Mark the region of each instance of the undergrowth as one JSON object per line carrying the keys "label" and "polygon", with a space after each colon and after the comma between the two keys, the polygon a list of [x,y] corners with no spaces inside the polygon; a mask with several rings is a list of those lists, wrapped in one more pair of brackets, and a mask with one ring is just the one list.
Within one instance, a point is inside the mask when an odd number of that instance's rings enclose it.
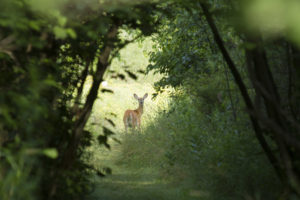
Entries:
{"label": "undergrowth", "polygon": [[119,163],[138,169],[151,167],[157,169],[162,177],[176,184],[185,184],[189,187],[195,189],[197,195],[203,199],[273,199],[281,193],[279,181],[255,138],[247,117],[247,113],[239,112],[239,117],[235,121],[230,111],[221,109],[224,105],[217,106],[208,114],[203,109],[199,108],[192,98],[182,92],[178,92],[172,99],[168,110],[160,110],[156,117],[145,129],[142,133],[136,132],[122,135],[122,139],[121,154],[119,158]]}

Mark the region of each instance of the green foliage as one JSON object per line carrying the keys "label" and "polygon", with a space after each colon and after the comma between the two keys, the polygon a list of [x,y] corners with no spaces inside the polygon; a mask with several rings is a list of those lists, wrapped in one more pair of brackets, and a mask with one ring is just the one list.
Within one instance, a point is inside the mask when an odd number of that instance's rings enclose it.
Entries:
{"label": "green foliage", "polygon": [[[278,165],[282,169],[284,182],[293,184],[283,186],[297,191],[296,176],[286,174],[284,164],[292,163],[291,171],[299,174],[298,146],[288,136],[298,139],[298,135],[289,133],[298,131],[299,111],[297,105],[299,98],[298,59],[299,29],[299,3],[295,1],[267,0],[249,2],[215,1],[137,1],[119,0],[115,1],[3,0],[0,4],[0,104],[0,198],[5,200],[18,199],[82,199],[92,190],[90,176],[96,173],[100,176],[113,173],[111,168],[105,166],[100,169],[91,162],[94,155],[86,150],[96,144],[111,149],[110,139],[120,142],[117,133],[122,133],[122,113],[133,105],[124,101],[124,97],[131,97],[135,92],[154,94],[156,105],[163,99],[164,104],[170,100],[166,93],[153,93],[152,83],[160,78],[154,89],[160,92],[171,86],[175,91],[169,105],[158,110],[159,106],[148,103],[150,112],[145,117],[142,132],[123,135],[121,161],[133,168],[151,167],[173,182],[183,181],[186,190],[195,189],[197,197],[205,199],[274,199],[281,195],[283,187],[270,166],[252,132],[241,98],[227,69],[216,42],[204,17],[201,8],[206,3],[210,6],[219,32],[230,55],[246,86],[246,90],[255,101],[258,114],[269,117],[276,113],[275,122],[285,131],[282,137],[284,142],[272,137],[277,130],[263,121],[258,122],[273,156],[279,160]],[[145,75],[144,65],[149,65],[147,58],[143,59],[136,47],[144,40],[143,36],[152,36],[152,42],[148,40],[143,53],[150,54],[149,74]],[[267,95],[277,93],[272,73],[277,84],[279,96],[284,97],[281,105]],[[287,154],[291,156],[291,162],[283,161],[282,148],[278,154],[276,147],[287,147]],[[126,53],[119,51],[135,40],[139,40]],[[98,89],[108,102],[96,102]],[[109,87],[98,87],[103,79],[107,79]],[[259,74],[259,66],[267,68],[266,74]],[[271,74],[268,84],[263,83],[268,74]],[[281,108],[289,108],[288,118]],[[88,131],[85,126],[91,114]],[[121,56],[131,54],[126,61]],[[153,71],[164,75],[153,76]],[[266,92],[260,89],[261,85],[266,87]],[[261,37],[255,38],[258,32],[262,33]],[[246,77],[246,66],[250,77]],[[135,85],[137,80],[144,84]],[[261,107],[260,98],[265,100]]]}
{"label": "green foliage", "polygon": [[155,50],[151,57],[151,61],[155,63],[155,64],[149,66],[149,70],[155,70],[160,72],[160,73],[168,75],[161,80],[159,86],[164,86],[168,85],[177,86],[181,84],[185,77],[190,77],[191,74],[196,73],[207,71],[204,67],[207,60],[205,59],[206,52],[202,49],[198,47],[207,45],[206,38],[199,37],[205,29],[199,28],[193,20],[194,16],[190,16],[186,10],[178,8],[176,10],[178,14],[174,18],[170,19],[164,19],[164,25],[161,29],[160,33],[153,39],[156,43]]}
{"label": "green foliage", "polygon": [[[76,98],[81,84],[83,84],[82,75],[87,65],[97,64],[98,58],[107,46],[112,44],[115,49],[110,56],[114,57],[118,50],[131,41],[123,40],[118,35],[111,40],[106,36],[113,26],[135,30],[141,35],[150,35],[155,29],[155,20],[152,15],[156,10],[156,3],[146,2],[142,4],[126,4],[126,6],[116,6],[103,10],[105,2],[92,1],[86,2],[52,1],[48,0],[42,1],[5,0],[0,2],[0,57],[1,63],[0,94],[0,128],[1,162],[0,175],[1,179],[0,192],[0,198],[5,200],[18,199],[81,199],[90,189],[90,174],[96,172],[94,168],[87,164],[88,156],[83,155],[85,148],[91,145],[92,136],[89,131],[82,130],[83,133],[73,151],[74,155],[71,166],[67,166],[69,157],[65,155],[74,140],[74,130],[78,124],[78,113],[83,108],[80,104],[75,110],[74,101],[86,100]],[[103,136],[99,138],[100,143],[109,147],[107,140],[114,133],[105,128]],[[95,65],[87,70],[87,75],[95,76]],[[20,186],[27,186],[19,190]]]}
{"label": "green foliage", "polygon": [[[194,8],[187,9],[176,5],[171,6],[167,5],[167,8],[174,14],[170,16],[164,16],[162,20],[163,22],[158,34],[153,37],[153,41],[155,41],[155,45],[150,57],[151,65],[149,65],[148,70],[153,70],[161,73],[165,75],[156,85],[157,90],[161,87],[170,86],[176,87],[181,85],[186,81],[193,79],[197,79],[202,76],[213,76],[221,70],[223,70],[225,65],[221,55],[218,50],[205,19],[201,14],[198,6],[195,2]],[[240,43],[238,37],[234,35],[233,30],[224,24],[224,39],[230,44],[232,53],[237,56],[237,61],[242,65],[240,59],[242,56],[240,51],[236,48]]]}
{"label": "green foliage", "polygon": [[[2,42],[1,50],[1,58],[2,62],[1,71],[1,93],[0,102],[1,112],[0,116],[1,120],[1,159],[1,191],[0,193],[1,199],[31,199],[35,198],[33,194],[39,193],[36,187],[46,171],[43,171],[44,165],[52,163],[57,156],[57,145],[53,145],[54,134],[59,133],[61,138],[69,128],[68,121],[70,120],[63,104],[58,104],[53,107],[53,98],[60,98],[61,93],[59,81],[60,75],[57,63],[55,58],[58,54],[58,50],[52,50],[50,55],[47,42],[51,43],[51,36],[45,36],[41,38],[41,33],[46,33],[50,31],[46,21],[38,18],[32,14],[27,4],[21,1],[3,1],[0,6],[2,16],[0,21],[1,27],[0,33]],[[55,130],[55,124],[60,126],[60,130]],[[44,159],[46,162],[39,162]],[[65,116],[66,121],[62,121]]]}
{"label": "green foliage", "polygon": [[[122,154],[120,162],[139,169],[147,167],[152,167],[160,171],[161,176],[173,181],[183,183],[187,188],[194,189],[202,194],[201,198],[206,199],[239,199],[250,198],[273,199],[279,195],[281,186],[273,170],[269,165],[267,160],[255,138],[250,125],[245,114],[240,111],[238,121],[233,120],[230,112],[224,112],[216,108],[208,115],[199,110],[198,105],[193,103],[186,93],[178,93],[173,99],[168,112],[161,111],[158,116],[147,128],[143,134],[128,134],[123,137]],[[229,104],[227,99],[225,104]]]}
{"label": "green foliage", "polygon": [[[156,113],[153,121],[149,123],[143,133],[133,133],[124,135],[122,149],[118,164],[124,164],[130,168],[144,170],[148,168],[159,170],[162,178],[185,186],[187,191],[195,189],[197,197],[203,199],[266,199],[287,198],[292,196],[286,188],[285,181],[281,182],[271,165],[266,154],[266,149],[262,149],[253,132],[245,107],[230,75],[227,70],[227,65],[221,56],[218,46],[203,15],[200,3],[211,6],[209,11],[223,41],[218,41],[224,45],[230,56],[246,88],[244,92],[252,98],[256,110],[250,110],[251,117],[257,119],[272,155],[277,159],[282,159],[276,148],[278,143],[282,145],[267,133],[272,133],[275,126],[271,127],[253,113],[259,111],[257,115],[267,116],[277,109],[266,109],[260,105],[259,98],[260,93],[264,93],[263,98],[266,103],[270,99],[271,89],[266,87],[267,92],[260,88],[265,75],[260,74],[256,64],[265,60],[265,65],[274,75],[281,96],[286,100],[288,87],[292,97],[297,96],[291,90],[294,86],[289,86],[286,77],[290,77],[290,84],[296,84],[291,73],[295,72],[290,65],[293,60],[288,58],[294,47],[281,37],[291,39],[288,29],[297,29],[296,25],[283,30],[283,26],[289,26],[290,21],[286,19],[288,7],[294,5],[296,11],[297,3],[293,2],[283,6],[282,1],[277,1],[272,5],[267,1],[255,1],[251,2],[241,1],[168,1],[160,5],[167,10],[169,15],[163,15],[160,30],[153,38],[154,45],[148,70],[162,73],[164,77],[156,84],[156,90],[161,91],[169,86],[174,87],[176,92],[168,109],[161,110]],[[298,157],[294,148],[287,144],[293,160],[296,175],[298,171]],[[248,54],[254,49],[260,49],[256,54]],[[256,38],[257,42],[248,42],[250,32],[250,39]],[[271,77],[270,86],[276,87]],[[272,105],[276,104],[280,108],[281,104],[272,101]],[[289,107],[284,99],[283,107]],[[298,118],[296,113],[294,117],[296,125]],[[240,12],[245,12],[250,15],[246,17]],[[248,27],[252,18],[256,20]],[[257,36],[259,31],[263,33],[261,37]],[[280,41],[273,41],[274,36]],[[288,68],[290,75],[285,73]],[[284,161],[277,164],[284,165]],[[277,124],[282,124],[280,119]],[[289,180],[286,176],[282,179]],[[295,15],[291,9],[291,15]],[[260,22],[257,18],[263,18]],[[160,97],[159,93],[154,97]],[[249,71],[245,72],[246,66]],[[270,106],[265,103],[265,107]]]}
{"label": "green foliage", "polygon": [[[1,154],[1,162],[0,169],[1,173],[0,194],[2,199],[36,199],[31,195],[36,192],[36,185],[39,180],[38,177],[31,177],[31,170],[33,170],[35,163],[34,155],[35,156],[42,153],[42,150],[31,149],[25,146],[27,144],[22,144],[19,138],[16,144],[10,145],[10,149],[6,148],[0,148]],[[35,169],[36,174],[40,174],[41,170],[39,169]],[[19,151],[15,150],[19,149]]]}
{"label": "green foliage", "polygon": [[[169,8],[173,14],[165,17],[159,32],[153,39],[156,43],[151,56],[151,65],[147,68],[161,73],[165,75],[156,85],[156,89],[161,92],[164,87],[171,86],[175,87],[176,92],[168,111],[160,111],[155,119],[147,128],[144,134],[125,135],[123,139],[123,151],[122,161],[130,166],[137,167],[151,166],[160,170],[162,175],[177,181],[188,180],[193,180],[193,186],[202,194],[204,199],[272,199],[277,198],[281,195],[283,187],[256,139],[246,113],[243,110],[244,105],[231,77],[226,70],[226,64],[221,56],[207,25],[205,19],[201,17],[199,4],[194,3],[192,8],[188,7],[184,9],[171,4],[164,5]],[[228,24],[221,19],[224,13],[217,13],[215,21],[230,53],[242,76],[244,82],[248,85],[248,79],[244,67],[248,59],[240,48],[242,40]],[[268,54],[272,59],[275,70],[283,57],[277,58],[269,48]],[[221,2],[210,3],[215,10],[227,10]],[[277,146],[272,140],[268,140],[269,145],[273,148]],[[248,91],[252,96],[252,90],[249,85]]]}

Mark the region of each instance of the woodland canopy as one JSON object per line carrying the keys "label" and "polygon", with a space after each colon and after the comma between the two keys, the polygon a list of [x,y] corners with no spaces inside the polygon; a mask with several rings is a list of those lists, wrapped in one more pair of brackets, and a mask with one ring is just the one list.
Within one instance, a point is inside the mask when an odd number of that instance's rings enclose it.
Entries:
{"label": "woodland canopy", "polygon": [[[300,22],[300,2],[293,0],[113,0],[0,0],[0,200],[55,199],[208,199],[300,199]],[[124,111],[134,105],[126,102],[137,103],[133,96],[138,91],[140,96],[147,94],[141,128],[125,133],[122,120]],[[129,190],[129,185],[110,185],[109,180],[122,180],[129,184],[131,178],[114,172],[124,168],[140,175],[141,181],[149,172],[158,182],[149,188],[145,182],[142,190]],[[104,166],[105,159],[114,159],[113,164]]]}

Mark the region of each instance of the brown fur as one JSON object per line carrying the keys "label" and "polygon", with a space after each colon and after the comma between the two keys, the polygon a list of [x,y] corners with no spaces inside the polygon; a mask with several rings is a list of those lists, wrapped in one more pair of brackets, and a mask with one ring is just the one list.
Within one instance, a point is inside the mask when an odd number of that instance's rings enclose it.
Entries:
{"label": "brown fur", "polygon": [[145,97],[139,98],[135,93],[134,96],[138,101],[139,103],[139,107],[137,109],[133,110],[126,110],[124,114],[123,120],[125,128],[126,133],[129,126],[133,128],[134,130],[136,127],[140,128],[141,122],[141,117],[143,113],[143,109],[144,101],[147,97],[148,95],[147,93],[143,96]]}

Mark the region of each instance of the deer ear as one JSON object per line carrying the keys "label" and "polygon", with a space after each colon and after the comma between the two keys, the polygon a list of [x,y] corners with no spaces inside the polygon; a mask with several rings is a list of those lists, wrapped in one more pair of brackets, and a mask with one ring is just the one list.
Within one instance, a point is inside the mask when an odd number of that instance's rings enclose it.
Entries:
{"label": "deer ear", "polygon": [[146,93],[143,98],[144,99],[146,99],[148,97],[148,93]]}
{"label": "deer ear", "polygon": [[135,94],[134,93],[134,98],[138,100],[138,96]]}

